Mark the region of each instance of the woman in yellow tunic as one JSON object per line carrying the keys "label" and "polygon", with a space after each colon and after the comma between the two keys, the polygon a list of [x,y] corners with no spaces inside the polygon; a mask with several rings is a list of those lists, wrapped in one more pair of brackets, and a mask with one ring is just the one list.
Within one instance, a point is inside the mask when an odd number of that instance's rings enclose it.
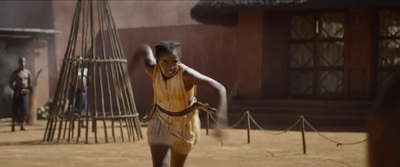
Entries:
{"label": "woman in yellow tunic", "polygon": [[[175,167],[179,167],[183,166],[192,146],[199,137],[200,123],[197,110],[194,104],[196,103],[196,85],[219,95],[219,102],[217,115],[218,121],[217,125],[222,125],[226,124],[227,116],[226,117],[227,105],[226,91],[223,85],[211,78],[201,74],[193,69],[190,68],[181,63],[181,51],[179,42],[171,41],[162,41],[155,46],[155,58],[150,47],[146,44],[141,45],[135,54],[133,63],[130,67],[130,71],[134,68],[139,57],[141,57],[144,63],[146,72],[149,74],[153,81],[154,98],[154,102],[151,115],[149,115],[147,136],[152,156],[153,167],[166,167],[170,166]],[[221,134],[220,130],[216,131]]]}

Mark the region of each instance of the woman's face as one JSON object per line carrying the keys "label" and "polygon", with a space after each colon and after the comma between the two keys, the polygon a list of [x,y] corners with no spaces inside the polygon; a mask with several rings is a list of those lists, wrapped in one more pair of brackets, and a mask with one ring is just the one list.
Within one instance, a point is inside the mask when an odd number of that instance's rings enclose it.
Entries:
{"label": "woman's face", "polygon": [[170,54],[164,53],[160,54],[159,57],[161,58],[157,59],[158,66],[159,65],[161,70],[163,74],[166,79],[169,79],[175,76],[177,72],[179,64],[180,64],[180,58],[175,52]]}

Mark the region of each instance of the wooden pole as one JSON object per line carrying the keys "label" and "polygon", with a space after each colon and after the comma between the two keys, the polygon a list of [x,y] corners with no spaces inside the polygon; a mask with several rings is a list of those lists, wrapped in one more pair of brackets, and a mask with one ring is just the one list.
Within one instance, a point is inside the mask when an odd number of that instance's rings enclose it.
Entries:
{"label": "wooden pole", "polygon": [[209,113],[205,113],[207,114],[206,119],[206,135],[210,134],[209,133],[210,121],[210,117]]}
{"label": "wooden pole", "polygon": [[32,90],[30,94],[29,103],[29,112],[27,121],[29,125],[33,125],[37,124],[37,108],[36,91],[36,86],[33,86]]}
{"label": "wooden pole", "polygon": [[251,127],[250,120],[250,116],[249,111],[246,111],[247,119],[247,130],[248,144],[250,144],[250,131]]}
{"label": "wooden pole", "polygon": [[304,119],[303,115],[299,116],[301,117],[302,127],[302,136],[303,150],[303,154],[307,154],[306,144],[305,135],[305,128]]}

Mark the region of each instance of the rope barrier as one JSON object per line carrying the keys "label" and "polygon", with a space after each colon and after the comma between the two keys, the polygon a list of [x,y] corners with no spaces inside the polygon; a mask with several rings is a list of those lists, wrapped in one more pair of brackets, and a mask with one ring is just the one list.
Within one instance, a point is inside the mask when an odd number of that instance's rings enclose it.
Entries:
{"label": "rope barrier", "polygon": [[249,114],[249,116],[251,120],[259,129],[264,130],[262,131],[271,135],[280,135],[286,133],[295,127],[301,120],[300,118],[291,126],[285,130],[281,132],[275,132],[277,133],[270,132],[267,130],[263,128],[255,121],[253,117]]}
{"label": "rope barrier", "polygon": [[[234,128],[240,124],[244,119],[247,114],[248,114],[249,120],[261,130],[266,133],[272,135],[279,135],[284,134],[291,130],[303,120],[305,124],[306,124],[314,131],[320,136],[325,139],[333,143],[337,144],[337,147],[344,145],[353,145],[362,143],[368,140],[368,138],[365,139],[360,141],[354,142],[342,142],[336,141],[327,137],[319,132],[316,128],[309,123],[303,116],[300,116],[298,120],[288,128],[285,130],[281,132],[277,132],[275,133],[265,129],[259,124],[255,121],[255,119],[251,116],[249,111],[246,111],[238,121],[234,124],[228,127],[230,128]],[[211,118],[214,123],[216,123],[217,122],[213,115],[209,114],[208,114]]]}
{"label": "rope barrier", "polygon": [[349,142],[345,143],[343,142],[339,142],[329,138],[322,134],[315,128],[305,119],[304,118],[304,122],[314,131],[320,136],[329,141],[333,143],[337,144],[337,147],[344,145],[353,145],[362,143],[368,140],[368,138],[365,139],[360,141],[354,142]]}
{"label": "rope barrier", "polygon": [[[231,129],[236,127],[237,126],[242,122],[246,115],[246,113],[244,113],[240,119],[233,125],[229,126],[230,129],[231,127]],[[213,115],[210,114],[209,116],[210,116],[214,123],[216,123],[217,122]]]}

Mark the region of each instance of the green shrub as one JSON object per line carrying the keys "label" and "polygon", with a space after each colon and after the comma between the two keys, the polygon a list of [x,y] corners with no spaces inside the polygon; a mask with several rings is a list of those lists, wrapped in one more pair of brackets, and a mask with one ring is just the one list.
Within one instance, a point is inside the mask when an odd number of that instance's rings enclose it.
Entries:
{"label": "green shrub", "polygon": [[47,104],[47,106],[39,107],[37,110],[37,119],[47,119],[49,116],[50,108]]}
{"label": "green shrub", "polygon": [[47,119],[49,117],[50,113],[50,105],[52,101],[52,99],[51,99],[45,104],[47,105],[38,108],[37,111],[37,119]]}

